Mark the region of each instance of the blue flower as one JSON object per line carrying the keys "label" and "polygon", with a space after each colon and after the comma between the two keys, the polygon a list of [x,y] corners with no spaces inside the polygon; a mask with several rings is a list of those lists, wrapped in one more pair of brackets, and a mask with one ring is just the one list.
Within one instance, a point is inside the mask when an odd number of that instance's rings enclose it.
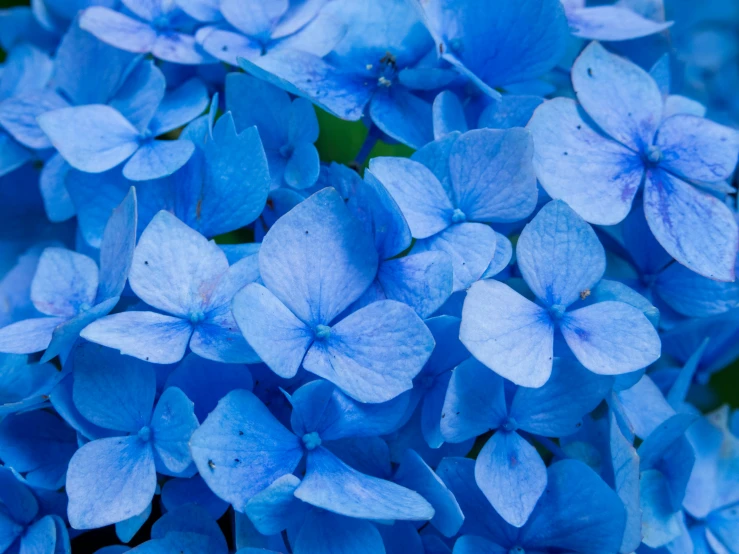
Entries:
{"label": "blue flower", "polygon": [[127,160],[122,172],[129,179],[137,181],[166,177],[183,166],[193,154],[195,146],[190,140],[155,140],[159,136],[185,125],[201,114],[208,105],[207,90],[199,80],[194,79],[165,94],[163,77],[158,69],[150,63],[142,67],[135,81],[128,83],[132,97],[120,99],[125,108],[131,102],[137,102],[133,121],[129,119],[113,105],[97,104],[57,109],[38,116],[38,124],[65,160],[74,168],[91,173],[100,173],[113,168]]}
{"label": "blue flower", "polygon": [[37,310],[48,317],[35,318],[19,321],[0,329],[0,351],[18,354],[27,354],[46,350],[41,361],[47,361],[58,355],[65,359],[82,330],[92,322],[110,312],[116,305],[124,289],[132,259],[136,236],[136,192],[132,188],[119,207],[115,209],[106,226],[101,246],[99,271],[96,262],[85,255],[62,248],[52,247],[46,248],[41,255],[31,288],[31,298]]}
{"label": "blue flower", "polygon": [[[640,38],[659,33],[671,27],[673,22],[664,22],[664,11],[648,14],[654,16],[661,16],[662,21],[655,20],[630,8],[628,4],[617,2],[612,5],[603,5],[586,7],[586,0],[562,0],[572,34],[577,37],[585,39],[604,41],[625,41]],[[655,2],[651,4],[659,4]]]}
{"label": "blue flower", "polygon": [[250,257],[230,267],[223,250],[167,212],[161,211],[155,216],[142,234],[134,253],[129,276],[130,285],[136,296],[160,312],[146,311],[128,311],[108,316],[87,326],[81,334],[82,338],[119,350],[123,353],[154,363],[168,364],[181,360],[189,344],[192,351],[205,358],[230,363],[256,363],[259,359],[240,333],[231,313],[231,301],[235,293],[258,278],[258,270]]}
{"label": "blue flower", "polygon": [[486,223],[519,221],[530,215],[536,206],[537,192],[532,163],[533,147],[530,135],[522,128],[504,131],[483,129],[460,134],[454,133],[428,145],[416,153],[411,160],[400,158],[377,158],[370,161],[370,173],[386,188],[400,208],[416,241],[411,252],[442,251],[450,256],[454,270],[453,291],[465,289],[481,277],[494,257],[497,240],[495,231]]}
{"label": "blue flower", "polygon": [[305,456],[306,472],[302,482],[290,492],[298,499],[313,506],[352,518],[425,521],[433,517],[434,511],[430,504],[415,492],[385,480],[363,474],[347,465],[331,452],[331,442],[344,438],[374,436],[393,430],[401,420],[407,405],[407,398],[400,398],[385,404],[365,405],[351,400],[326,381],[318,380],[303,386],[292,395],[291,432],[284,428],[258,399],[247,391],[235,391],[228,394],[194,434],[190,442],[193,458],[203,478],[213,491],[240,511],[247,510],[251,499],[280,478],[293,472]]}
{"label": "blue flower", "polygon": [[122,521],[142,513],[152,500],[157,485],[156,472],[174,475],[185,473],[192,463],[188,447],[190,436],[199,425],[191,401],[176,387],[167,388],[155,403],[156,385],[154,370],[150,364],[125,358],[112,351],[91,343],[83,343],[74,352],[75,375],[73,393],[75,407],[89,422],[112,432],[112,436],[91,441],[80,448],[71,459],[67,475],[66,488],[69,499],[68,515],[71,526],[78,529],[89,529]]}
{"label": "blue flower", "polygon": [[234,316],[247,341],[270,368],[282,377],[293,377],[301,366],[307,370],[331,381],[352,397],[364,402],[382,402],[393,398],[412,387],[412,379],[420,371],[433,349],[433,337],[410,306],[391,300],[377,301],[336,321],[342,312],[361,296],[377,275],[378,257],[372,238],[352,216],[334,189],[324,189],[297,206],[280,219],[268,232],[259,251],[259,268],[264,285],[253,283],[235,296],[233,306]]}
{"label": "blue flower", "polygon": [[572,305],[587,298],[600,280],[605,270],[605,252],[592,228],[561,201],[553,201],[545,206],[520,235],[516,248],[517,264],[526,283],[536,298],[535,303],[504,284],[493,280],[480,281],[470,288],[464,303],[460,338],[474,356],[497,373],[522,386],[539,387],[547,382],[552,369],[555,331],[560,333],[570,350],[585,367],[597,373],[608,375],[627,373],[647,366],[660,357],[660,341],[657,332],[641,310],[625,302],[610,300],[590,304],[570,311]]}
{"label": "blue flower", "polygon": [[608,225],[617,223],[625,218],[642,183],[644,212],[651,231],[667,252],[680,263],[701,275],[723,281],[734,281],[734,266],[739,245],[739,231],[732,213],[718,198],[695,187],[717,188],[733,173],[739,153],[739,133],[705,119],[679,111],[671,113],[654,79],[633,63],[609,53],[596,42],[587,47],[573,66],[572,79],[583,113],[575,101],[563,98],[552,100],[539,107],[528,127],[534,136],[536,172],[542,185],[552,197],[566,200],[578,214],[591,223]]}
{"label": "blue flower", "polygon": [[107,7],[96,5],[82,11],[80,17],[80,27],[108,44],[133,53],[145,54],[149,53],[161,60],[182,64],[195,65],[215,62],[213,58],[204,52],[191,33],[196,22],[187,16],[175,3],[168,0],[122,0],[123,4],[132,15],[130,16]]}

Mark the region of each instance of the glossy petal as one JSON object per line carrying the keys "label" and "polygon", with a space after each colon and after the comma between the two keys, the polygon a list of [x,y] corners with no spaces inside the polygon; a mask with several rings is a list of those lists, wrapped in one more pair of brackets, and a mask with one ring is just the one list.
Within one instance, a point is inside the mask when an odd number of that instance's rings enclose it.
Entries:
{"label": "glossy petal", "polygon": [[650,228],[659,242],[671,256],[690,269],[703,276],[722,281],[732,281],[735,276],[734,267],[739,239],[739,231],[730,210],[720,201],[711,195],[697,190],[692,186],[664,171],[650,171],[644,188],[644,212]]}
{"label": "glossy petal", "polygon": [[69,164],[82,171],[93,173],[103,172],[116,166],[131,156],[139,147],[139,132],[116,109],[103,105],[94,104],[85,106],[66,108],[44,113],[38,117],[39,125],[49,138],[54,146]]}
{"label": "glossy petal", "polygon": [[156,487],[156,474],[152,447],[135,436],[128,436],[96,440],[85,445],[76,452],[71,461],[67,475],[66,488],[69,498],[68,514],[71,526],[77,529],[90,529],[125,520],[141,513],[152,500]]}
{"label": "glossy petal", "polygon": [[423,521],[431,519],[435,513],[433,507],[417,493],[388,481],[364,475],[346,465],[321,446],[309,453],[305,478],[295,492],[296,497],[308,503],[335,513],[355,518],[416,520]]}
{"label": "glossy petal", "polygon": [[568,345],[581,363],[590,370],[600,374],[611,375],[626,373],[646,367],[658,359],[661,353],[661,343],[657,332],[641,311],[622,302],[605,301],[565,314],[561,324],[561,330]]}
{"label": "glossy petal", "polygon": [[246,503],[253,495],[262,490],[277,478],[292,472],[303,456],[302,442],[278,422],[261,401],[248,391],[236,390],[224,397],[198,430],[193,433],[190,443],[193,459],[204,480],[216,494],[242,511]]}
{"label": "glossy petal", "polygon": [[605,252],[593,229],[584,221],[566,204],[560,201],[553,201],[546,205],[526,227],[519,238],[516,249],[517,262],[524,279],[535,295],[549,306],[570,306],[584,291],[588,291],[597,284],[605,270]]}
{"label": "glossy petal", "polygon": [[573,85],[579,101],[589,116],[610,136],[636,152],[644,151],[652,142],[656,131],[662,119],[663,101],[658,86],[649,74],[630,61],[610,53],[598,43],[591,43],[575,61],[572,72]]}
{"label": "glossy petal", "polygon": [[475,357],[497,373],[522,386],[540,387],[548,380],[552,367],[554,332],[553,324],[547,312],[502,283],[491,280],[475,283],[469,290],[464,303],[460,333],[460,339]]}
{"label": "glossy petal", "polygon": [[534,165],[537,176],[543,187],[552,198],[564,200],[585,220],[593,223],[609,225],[623,220],[629,212],[632,202],[643,179],[644,167],[639,157],[627,148],[595,131],[584,121],[584,115],[572,99],[557,98],[544,103],[536,110],[527,127],[532,134],[535,146]]}
{"label": "glossy petal", "polygon": [[431,333],[412,309],[407,305],[388,300],[374,303],[355,312],[332,327],[328,338],[314,342],[303,362],[306,369],[334,383],[350,396],[362,402],[385,402],[412,388],[412,380],[420,371],[432,352],[434,343]]}

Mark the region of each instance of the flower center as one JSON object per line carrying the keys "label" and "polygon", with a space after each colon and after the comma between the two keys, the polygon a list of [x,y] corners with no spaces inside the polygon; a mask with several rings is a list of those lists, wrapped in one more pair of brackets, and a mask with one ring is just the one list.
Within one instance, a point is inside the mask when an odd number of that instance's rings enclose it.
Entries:
{"label": "flower center", "polygon": [[660,148],[654,145],[647,147],[646,156],[649,163],[654,164],[659,164],[662,160],[663,154]]}
{"label": "flower center", "polygon": [[85,302],[81,304],[80,305],[78,309],[78,313],[82,313],[86,312],[91,309],[91,305],[88,303]]}
{"label": "flower center", "polygon": [[549,314],[554,320],[558,320],[562,318],[566,310],[566,306],[559,304],[554,304],[549,309]]}
{"label": "flower center", "polygon": [[292,155],[294,150],[293,145],[288,143],[280,147],[279,151],[282,157],[286,158],[290,158],[291,154]]}
{"label": "flower center", "polygon": [[302,441],[307,450],[311,451],[321,445],[321,438],[317,432],[306,433],[302,438]]}
{"label": "flower center", "polygon": [[162,14],[154,19],[151,23],[153,28],[157,30],[163,30],[169,27],[169,21],[167,17]]}
{"label": "flower center", "polygon": [[518,424],[514,417],[508,417],[504,422],[501,427],[504,431],[509,432],[513,432],[517,430],[518,428]]}
{"label": "flower center", "polygon": [[143,426],[138,432],[138,437],[141,441],[145,442],[149,442],[151,438],[151,430],[149,426]]}
{"label": "flower center", "polygon": [[314,332],[316,340],[323,340],[329,337],[331,333],[331,328],[326,325],[320,324],[315,327]]}
{"label": "flower center", "polygon": [[466,214],[461,210],[457,208],[458,209],[455,209],[452,215],[452,221],[455,223],[459,223],[463,222],[467,220]]}
{"label": "flower center", "polygon": [[522,547],[518,546],[517,546],[510,549],[509,548],[508,554],[525,554],[525,551]]}
{"label": "flower center", "polygon": [[205,319],[205,314],[201,311],[195,311],[190,313],[190,317],[189,318],[191,323],[196,324],[200,323],[201,322]]}

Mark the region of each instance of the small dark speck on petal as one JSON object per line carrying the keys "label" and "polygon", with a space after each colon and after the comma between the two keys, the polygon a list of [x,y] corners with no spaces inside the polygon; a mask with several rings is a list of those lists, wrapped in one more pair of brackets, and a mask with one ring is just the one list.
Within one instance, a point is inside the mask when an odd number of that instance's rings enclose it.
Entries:
{"label": "small dark speck on petal", "polygon": [[212,469],[211,470],[215,469],[215,463],[211,460],[209,460],[208,462],[208,466]]}
{"label": "small dark speck on petal", "polygon": [[149,262],[148,261],[144,261],[144,262],[145,265],[149,265]]}
{"label": "small dark speck on petal", "polygon": [[580,130],[582,129],[582,126],[581,125],[577,125],[577,129]]}
{"label": "small dark speck on petal", "polygon": [[564,155],[567,156],[568,156],[568,152],[564,152]]}
{"label": "small dark speck on petal", "polygon": [[588,74],[591,78],[593,75],[593,73],[592,68],[588,68],[587,71]]}

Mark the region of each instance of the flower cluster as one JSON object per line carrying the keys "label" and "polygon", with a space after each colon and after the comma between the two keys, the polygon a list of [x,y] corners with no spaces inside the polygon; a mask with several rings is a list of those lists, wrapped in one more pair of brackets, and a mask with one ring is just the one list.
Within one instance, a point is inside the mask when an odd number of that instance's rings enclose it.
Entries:
{"label": "flower cluster", "polygon": [[[38,0],[0,12],[0,213],[0,554],[268,554],[739,554],[739,419],[711,379],[739,356],[739,210],[735,188],[739,138],[739,5],[733,0],[621,0],[615,3],[557,0]],[[331,160],[330,145],[354,141],[361,134],[353,162]],[[88,530],[114,525],[104,540]]]}

